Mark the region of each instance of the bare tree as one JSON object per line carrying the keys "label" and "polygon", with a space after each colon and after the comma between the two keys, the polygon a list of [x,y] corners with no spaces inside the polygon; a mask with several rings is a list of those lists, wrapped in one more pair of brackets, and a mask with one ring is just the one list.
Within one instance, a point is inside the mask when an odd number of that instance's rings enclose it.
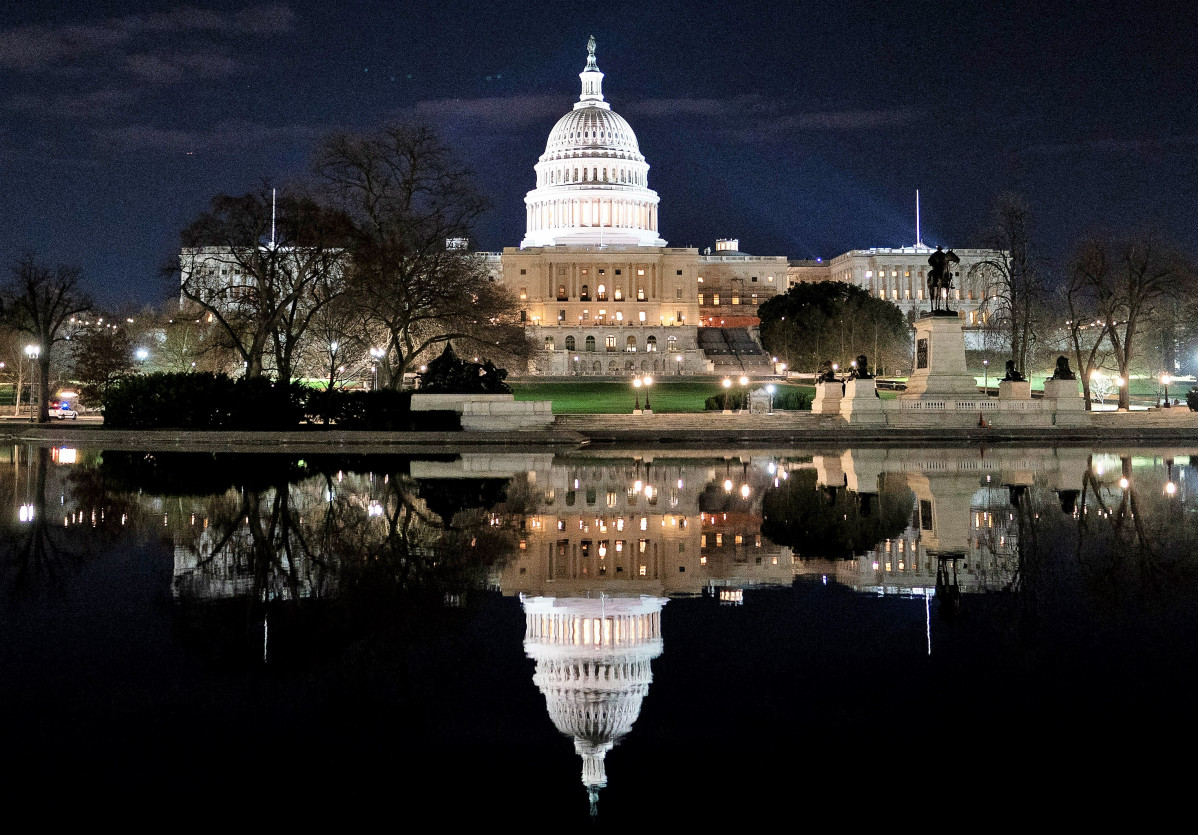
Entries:
{"label": "bare tree", "polygon": [[1094,260],[1104,257],[1104,253],[1084,244],[1076,254],[1067,274],[1066,281],[1060,291],[1065,311],[1069,317],[1066,321],[1066,333],[1082,383],[1086,410],[1092,409],[1092,375],[1099,367],[1103,356],[1102,347],[1106,341],[1108,329],[1100,314],[1098,304],[1098,288],[1090,276],[1103,268]]}
{"label": "bare tree", "polygon": [[203,308],[220,328],[244,365],[246,377],[263,376],[265,355],[273,351],[276,377],[289,382],[300,342],[314,313],[341,291],[349,229],[344,216],[303,195],[285,194],[275,201],[273,191],[266,186],[258,192],[237,197],[217,195],[210,208],[183,231],[184,250],[177,268],[182,296]]}
{"label": "bare tree", "polygon": [[93,302],[80,288],[81,273],[78,268],[61,264],[52,267],[42,263],[32,254],[26,254],[18,259],[11,269],[9,281],[0,296],[0,321],[31,337],[35,348],[38,371],[36,378],[37,422],[48,422],[47,393],[50,378],[54,346],[69,339],[72,333],[74,318],[90,310]]}
{"label": "bare tree", "polygon": [[[1106,235],[1094,236],[1083,244],[1077,263],[1078,279],[1089,287],[1094,296],[1098,320],[1104,325],[1120,375],[1129,382],[1139,331],[1161,306],[1193,283],[1194,272],[1175,249],[1156,234],[1150,232],[1121,237]],[[1119,391],[1119,409],[1129,409],[1129,385]]]}
{"label": "bare tree", "polygon": [[356,232],[348,292],[363,321],[363,341],[380,349],[381,383],[398,388],[405,374],[437,345],[454,339],[467,351],[496,355],[527,356],[528,350],[516,300],[506,289],[489,280],[484,263],[475,255],[448,242],[469,238],[471,227],[488,205],[471,178],[435,132],[427,126],[393,125],[367,136],[334,135],[327,138],[317,153],[315,168],[337,205],[354,220]]}
{"label": "bare tree", "polygon": [[986,235],[987,243],[994,251],[994,256],[984,260],[975,268],[982,272],[989,321],[1005,334],[1011,357],[1021,371],[1027,366],[1029,350],[1034,341],[1036,317],[1045,299],[1045,286],[1032,250],[1032,226],[1030,209],[1020,196],[1005,192],[996,199],[991,226]]}

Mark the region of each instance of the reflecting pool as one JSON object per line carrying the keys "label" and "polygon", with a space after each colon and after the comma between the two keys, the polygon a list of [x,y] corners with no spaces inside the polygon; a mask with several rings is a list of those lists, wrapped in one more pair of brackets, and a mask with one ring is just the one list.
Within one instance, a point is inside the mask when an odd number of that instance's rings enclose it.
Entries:
{"label": "reflecting pool", "polygon": [[9,796],[86,814],[92,803],[122,803],[127,821],[210,814],[288,823],[387,818],[389,826],[499,822],[637,830],[647,822],[728,820],[752,826],[822,808],[840,816],[963,815],[1085,801],[1093,814],[1132,805],[1187,775],[1165,764],[1171,744],[1189,742],[1198,655],[1198,479],[1188,449],[1121,449],[601,450],[396,456],[190,454],[18,446],[0,450],[0,746],[10,763]]}

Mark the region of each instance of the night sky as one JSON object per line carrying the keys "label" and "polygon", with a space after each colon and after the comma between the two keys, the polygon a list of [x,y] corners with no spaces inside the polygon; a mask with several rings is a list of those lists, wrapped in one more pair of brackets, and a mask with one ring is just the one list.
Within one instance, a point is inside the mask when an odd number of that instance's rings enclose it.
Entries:
{"label": "night sky", "polygon": [[369,129],[392,119],[421,119],[437,124],[475,172],[494,205],[475,234],[483,250],[518,245],[524,230],[523,194],[534,185],[533,166],[554,123],[577,98],[587,36],[595,34],[606,99],[630,122],[651,165],[650,184],[662,197],[661,233],[673,245],[711,246],[716,237],[739,237],[742,249],[756,254],[827,258],[853,248],[914,243],[914,191],[922,189],[924,241],[958,247],[976,246],[997,192],[1022,192],[1036,213],[1039,254],[1060,261],[1080,235],[1100,227],[1158,226],[1194,252],[1198,247],[1192,207],[1198,190],[1197,3],[1052,3],[690,2],[686,3],[322,2],[58,2],[4,3],[0,23],[0,260],[28,251],[81,266],[101,303],[148,303],[172,295],[157,269],[179,245],[179,231],[218,192],[245,193],[267,178],[282,182],[306,176],[313,141],[334,128]]}

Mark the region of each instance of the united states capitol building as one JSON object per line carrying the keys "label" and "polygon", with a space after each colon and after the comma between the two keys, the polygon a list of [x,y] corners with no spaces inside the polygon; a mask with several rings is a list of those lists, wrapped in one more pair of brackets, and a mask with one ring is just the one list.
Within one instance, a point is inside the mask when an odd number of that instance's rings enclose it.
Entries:
{"label": "united states capitol building", "polygon": [[[777,370],[757,343],[758,306],[796,283],[834,280],[854,284],[896,304],[912,320],[925,300],[927,260],[933,250],[920,242],[906,247],[856,249],[828,260],[791,260],[781,255],[751,255],[740,250],[738,239],[720,239],[712,248],[671,247],[660,232],[660,196],[649,187],[649,166],[631,126],[605,98],[592,37],[581,79],[580,99],[554,125],[535,168],[535,187],[525,196],[526,232],[520,246],[483,254],[489,273],[516,294],[529,335],[539,349],[530,363],[529,373],[540,375],[580,375],[772,373]],[[984,262],[994,254],[990,250],[956,249],[960,260],[954,282],[955,305],[969,327],[985,324],[987,280]]]}

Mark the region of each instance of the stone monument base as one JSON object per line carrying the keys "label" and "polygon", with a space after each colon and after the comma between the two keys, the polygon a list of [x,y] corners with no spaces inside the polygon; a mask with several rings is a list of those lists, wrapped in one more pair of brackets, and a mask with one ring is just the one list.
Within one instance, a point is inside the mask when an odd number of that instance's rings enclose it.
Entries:
{"label": "stone monument base", "polygon": [[1031,385],[1030,381],[1004,381],[999,382],[999,400],[1029,400],[1031,397]]}
{"label": "stone monument base", "polygon": [[878,396],[875,381],[871,379],[853,379],[846,382],[843,396],[840,402],[840,413],[851,425],[882,425],[886,423],[882,402]]}
{"label": "stone monument base", "polygon": [[967,373],[962,320],[956,314],[946,315],[926,315],[915,323],[916,355],[915,369],[908,380],[906,391],[898,395],[901,400],[922,399],[961,399],[982,398],[974,377]]}
{"label": "stone monument base", "polygon": [[838,381],[833,382],[816,383],[816,393],[812,405],[812,414],[827,414],[836,415],[840,414],[840,406],[845,385]]}

